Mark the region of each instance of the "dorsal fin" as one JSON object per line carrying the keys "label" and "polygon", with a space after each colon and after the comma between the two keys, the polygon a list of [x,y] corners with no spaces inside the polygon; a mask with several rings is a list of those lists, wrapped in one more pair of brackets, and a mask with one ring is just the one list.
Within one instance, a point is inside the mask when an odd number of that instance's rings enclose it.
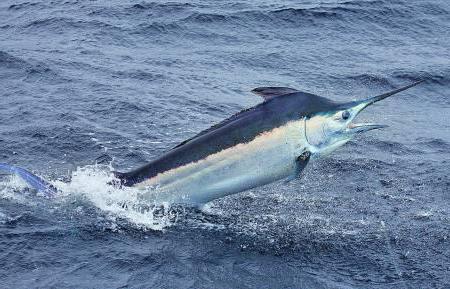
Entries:
{"label": "dorsal fin", "polygon": [[288,94],[294,93],[299,91],[295,89],[287,87],[260,87],[253,89],[251,92],[256,94],[264,98],[266,101],[275,97]]}

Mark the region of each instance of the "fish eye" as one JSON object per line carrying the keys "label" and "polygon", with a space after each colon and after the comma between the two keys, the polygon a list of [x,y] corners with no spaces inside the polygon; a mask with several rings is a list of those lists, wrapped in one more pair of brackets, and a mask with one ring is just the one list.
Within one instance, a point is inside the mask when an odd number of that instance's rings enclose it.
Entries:
{"label": "fish eye", "polygon": [[348,111],[344,111],[342,114],[342,119],[346,120],[350,117],[350,113]]}

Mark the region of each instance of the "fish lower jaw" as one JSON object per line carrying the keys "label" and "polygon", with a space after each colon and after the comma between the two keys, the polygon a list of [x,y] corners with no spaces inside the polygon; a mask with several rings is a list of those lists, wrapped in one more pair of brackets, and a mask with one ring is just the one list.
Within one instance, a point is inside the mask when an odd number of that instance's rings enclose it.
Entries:
{"label": "fish lower jaw", "polygon": [[353,124],[355,123],[350,123],[347,128],[346,131],[346,133],[352,134],[366,132],[371,130],[385,128],[389,126],[380,124],[372,123],[361,123]]}

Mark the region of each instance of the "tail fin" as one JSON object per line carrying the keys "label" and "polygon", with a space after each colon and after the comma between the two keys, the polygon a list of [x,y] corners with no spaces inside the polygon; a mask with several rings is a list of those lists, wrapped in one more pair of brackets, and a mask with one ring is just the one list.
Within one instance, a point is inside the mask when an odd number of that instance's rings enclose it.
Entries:
{"label": "tail fin", "polygon": [[22,168],[10,165],[4,163],[0,163],[0,169],[9,173],[18,175],[20,177],[32,187],[39,191],[43,193],[48,197],[54,197],[58,190],[51,184],[41,178],[26,170]]}

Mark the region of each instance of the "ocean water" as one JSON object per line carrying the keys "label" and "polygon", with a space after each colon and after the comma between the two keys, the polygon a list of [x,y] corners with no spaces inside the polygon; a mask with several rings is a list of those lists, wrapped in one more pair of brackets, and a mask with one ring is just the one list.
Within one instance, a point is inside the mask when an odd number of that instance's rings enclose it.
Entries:
{"label": "ocean water", "polygon": [[[420,0],[198,1],[182,2],[113,0],[21,1],[4,0],[0,2],[0,161],[28,168],[58,186],[62,193],[52,201],[41,197],[14,176],[0,175],[0,288],[450,288],[450,2],[446,0]],[[358,118],[390,125],[387,129],[365,133],[328,157],[309,166],[303,178],[287,184],[279,182],[214,201],[201,210],[163,204],[156,208],[142,201],[134,189],[114,189],[106,185],[112,168],[122,171],[142,165],[187,138],[233,114],[262,101],[249,90],[259,86],[288,86],[343,101],[375,95],[423,78],[426,82],[370,108]]]}

